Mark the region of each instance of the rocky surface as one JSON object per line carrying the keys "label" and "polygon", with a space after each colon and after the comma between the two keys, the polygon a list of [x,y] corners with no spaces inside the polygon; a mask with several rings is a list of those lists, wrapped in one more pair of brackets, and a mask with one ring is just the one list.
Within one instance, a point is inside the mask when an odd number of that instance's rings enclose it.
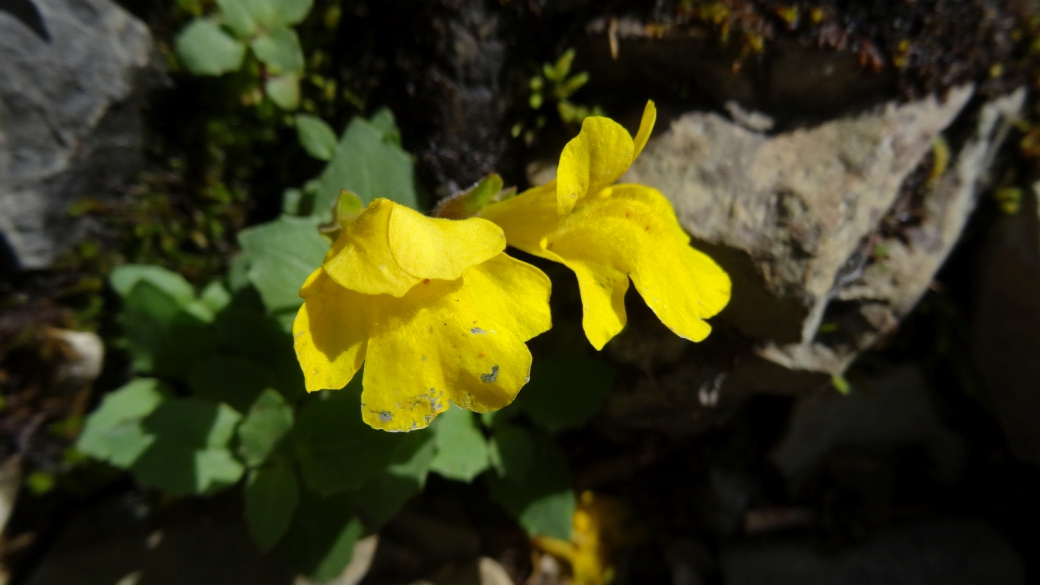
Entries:
{"label": "rocky surface", "polygon": [[1040,375],[1040,360],[1036,359],[1040,343],[1040,219],[1037,205],[1040,183],[1024,196],[1019,213],[999,217],[989,228],[977,259],[972,326],[972,353],[984,385],[985,397],[999,420],[1013,452],[1022,460],[1040,466]]}
{"label": "rocky surface", "polygon": [[898,583],[909,585],[967,585],[997,583],[1016,585],[1026,582],[1021,560],[1016,552],[999,533],[986,523],[974,521],[943,520],[908,525],[885,530],[860,546],[829,553],[811,543],[794,539],[744,542],[724,547],[720,558],[726,585],[833,585],[853,583],[865,585]]}
{"label": "rocky surface", "polygon": [[793,410],[786,433],[771,455],[771,460],[790,483],[796,484],[821,471],[830,456],[841,450],[856,452],[860,456],[891,458],[899,452],[919,448],[926,455],[931,474],[941,485],[953,485],[967,463],[967,446],[961,437],[941,424],[938,415],[930,399],[924,377],[919,370],[911,366],[904,366],[877,378],[854,381],[853,392],[848,396],[830,393],[800,398]]}
{"label": "rocky surface", "polygon": [[[654,138],[623,180],[657,187],[671,199],[685,228],[733,276],[734,298],[721,317],[758,342],[758,354],[789,369],[840,375],[861,351],[873,345],[880,335],[890,331],[919,299],[957,240],[973,208],[995,152],[1024,101],[1024,90],[983,105],[968,141],[953,145],[953,162],[925,184],[909,184],[907,180],[933,150],[945,149],[940,134],[964,113],[973,88],[961,87],[942,96],[904,104],[889,103],[874,111],[770,136],[747,129],[714,113],[689,113],[674,120],[668,130]],[[919,198],[911,223],[888,229],[902,199]]]}
{"label": "rocky surface", "polygon": [[18,267],[29,269],[47,268],[57,256],[89,228],[85,223],[72,221],[67,212],[68,205],[79,198],[112,196],[140,167],[144,132],[139,110],[154,49],[151,36],[144,24],[109,0],[40,0],[36,1],[51,39],[47,42],[10,15],[0,12],[0,231]]}

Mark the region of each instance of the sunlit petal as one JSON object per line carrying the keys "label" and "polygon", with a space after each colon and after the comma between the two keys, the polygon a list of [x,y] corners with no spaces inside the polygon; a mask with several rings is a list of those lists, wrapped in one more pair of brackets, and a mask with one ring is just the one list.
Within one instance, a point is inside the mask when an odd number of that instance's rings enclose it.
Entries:
{"label": "sunlit petal", "polygon": [[343,288],[330,279],[322,268],[318,268],[307,280],[305,302],[299,311],[293,325],[294,347],[304,375],[307,390],[338,389],[347,385],[364,362],[369,328],[366,317],[371,311],[369,304],[371,297]]}

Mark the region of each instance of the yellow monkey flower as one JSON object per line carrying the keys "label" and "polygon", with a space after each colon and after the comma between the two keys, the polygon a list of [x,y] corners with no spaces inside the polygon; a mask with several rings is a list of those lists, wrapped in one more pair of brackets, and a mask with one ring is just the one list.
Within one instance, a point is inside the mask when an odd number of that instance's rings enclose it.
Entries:
{"label": "yellow monkey flower", "polygon": [[365,363],[361,400],[364,420],[373,427],[391,431],[407,431],[425,427],[452,403],[479,412],[499,409],[509,404],[528,379],[532,358],[525,341],[551,328],[549,307],[550,281],[539,269],[505,255],[505,238],[500,227],[483,219],[452,220],[431,218],[385,199],[377,199],[354,219],[345,223],[322,265],[310,275],[299,293],[305,300],[293,325],[294,343],[308,391],[343,388]]}
{"label": "yellow monkey flower", "polygon": [[555,180],[486,207],[480,215],[504,228],[508,244],[531,254],[564,264],[576,273],[583,305],[583,327],[590,342],[599,350],[623,328],[627,320],[623,299],[631,279],[643,299],[667,327],[681,337],[698,342],[706,338],[712,328],[703,320],[720,312],[730,299],[730,277],[708,256],[692,248],[670,202],[656,189],[636,184],[614,184],[629,167],[645,146],[657,115],[653,102],[647,104],[635,139],[620,125],[605,117],[586,117],[579,135],[564,147]]}

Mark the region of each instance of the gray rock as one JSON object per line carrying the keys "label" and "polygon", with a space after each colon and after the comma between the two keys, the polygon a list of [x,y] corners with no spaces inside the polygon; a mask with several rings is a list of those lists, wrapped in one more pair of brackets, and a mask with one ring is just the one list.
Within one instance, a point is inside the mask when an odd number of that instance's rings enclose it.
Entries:
{"label": "gray rock", "polygon": [[151,36],[145,25],[110,0],[35,0],[52,40],[45,41],[8,14],[0,12],[0,232],[22,269],[47,268],[58,254],[86,232],[86,223],[72,221],[67,212],[68,204],[80,198],[110,196],[140,168],[143,131],[139,107],[154,50]]}
{"label": "gray rock", "polygon": [[996,584],[1015,585],[1025,583],[1024,568],[1018,554],[994,528],[983,522],[947,520],[926,522],[884,530],[864,545],[828,554],[807,542],[791,539],[741,542],[724,546],[721,552],[722,571],[726,585],[890,585],[971,585]]}
{"label": "gray rock", "polygon": [[118,584],[167,585],[193,583],[212,585],[292,585],[293,578],[274,556],[260,553],[248,533],[235,501],[227,498],[219,502],[211,499],[206,503],[183,501],[156,513],[137,497],[129,494],[80,511],[68,521],[23,582],[32,585],[109,585]]}
{"label": "gray rock", "polygon": [[1040,198],[1040,183],[1036,183],[1031,193],[1025,193],[1019,213],[999,217],[988,229],[985,241],[977,259],[976,287],[973,291],[974,311],[972,318],[972,353],[979,373],[983,379],[986,396],[1006,435],[1011,449],[1018,458],[1040,467],[1040,369],[1037,353],[1040,346],[1040,221],[1037,202]]}
{"label": "gray rock", "polygon": [[[733,277],[733,300],[721,317],[735,323],[745,334],[759,341],[758,354],[788,368],[837,375],[912,308],[955,243],[971,211],[994,152],[1023,103],[1024,90],[982,107],[975,132],[960,150],[952,167],[935,182],[921,188],[924,201],[920,226],[888,238],[882,235],[883,220],[903,193],[904,180],[920,165],[941,133],[961,114],[973,93],[971,86],[951,90],[943,101],[933,97],[900,106],[891,102],[877,111],[772,136],[750,131],[715,114],[691,113],[677,118],[666,132],[653,139],[622,181],[651,185],[670,197],[684,226]],[[874,251],[879,244],[887,248],[887,257],[879,260]]]}
{"label": "gray rock", "polygon": [[922,446],[930,459],[933,476],[942,484],[949,485],[956,481],[966,463],[967,449],[962,438],[941,424],[929,397],[924,378],[915,367],[903,366],[881,377],[867,380],[855,380],[851,393],[846,397],[835,392],[819,393],[798,399],[784,436],[769,457],[791,483],[798,483],[820,470],[828,457],[840,449],[883,457],[909,447]]}

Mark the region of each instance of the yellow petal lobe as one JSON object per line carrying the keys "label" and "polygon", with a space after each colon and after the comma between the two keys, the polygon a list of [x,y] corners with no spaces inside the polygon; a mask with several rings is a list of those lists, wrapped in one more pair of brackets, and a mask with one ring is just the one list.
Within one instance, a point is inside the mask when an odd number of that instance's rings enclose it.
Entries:
{"label": "yellow petal lobe", "polygon": [[534,267],[501,254],[487,262],[471,267],[456,281],[434,281],[420,286],[396,301],[392,312],[380,312],[376,315],[373,334],[368,346],[362,397],[364,420],[373,427],[393,431],[406,431],[426,427],[437,414],[447,409],[448,401],[478,412],[497,409],[510,403],[528,379],[532,358],[524,342],[551,326],[547,300],[551,289],[548,278]]}
{"label": "yellow petal lobe", "polygon": [[341,286],[357,292],[371,295],[384,294],[400,297],[423,280],[401,269],[391,250],[388,234],[391,219],[395,211],[402,207],[386,199],[378,198],[373,201],[354,221],[344,226],[326,257],[323,266],[330,277]]}
{"label": "yellow petal lobe", "polygon": [[562,152],[557,174],[557,202],[558,214],[565,214],[572,210],[578,201],[590,193],[595,193],[616,181],[631,165],[635,151],[633,140],[627,130],[609,118],[593,116],[585,119],[579,134],[567,144]]}
{"label": "yellow petal lobe", "polygon": [[702,320],[718,313],[729,300],[730,282],[727,274],[707,256],[689,247],[689,238],[678,223],[670,203],[656,190],[639,185],[616,185],[610,189],[609,196],[587,200],[577,207],[545,240],[545,247],[562,258],[578,277],[584,309],[583,325],[590,342],[599,349],[625,325],[623,298],[629,276],[647,304],[671,331],[687,339],[701,341],[709,334],[711,328]]}
{"label": "yellow petal lobe", "polygon": [[453,280],[459,278],[465,269],[497,256],[505,249],[506,241],[502,228],[489,221],[477,218],[457,220],[427,217],[407,207],[398,205],[390,216],[388,228],[389,247],[396,262],[405,272],[419,279],[432,279]]}
{"label": "yellow petal lobe", "polygon": [[634,140],[634,151],[632,159],[633,161],[640,155],[646,144],[651,134],[656,121],[657,114],[655,105],[653,101],[648,101],[641,119],[640,125]]}
{"label": "yellow petal lobe", "polygon": [[492,204],[485,208],[480,216],[493,222],[503,229],[509,245],[531,254],[547,258],[558,262],[563,261],[554,255],[547,256],[541,245],[542,240],[546,234],[554,230],[562,219],[557,210],[557,185],[555,180],[544,185],[535,187],[504,201]]}
{"label": "yellow petal lobe", "polygon": [[341,287],[330,278],[321,267],[308,278],[301,296],[305,295],[306,300],[298,313],[293,325],[294,346],[297,357],[303,371],[307,390],[338,389],[347,385],[365,360],[368,332],[367,314],[371,311],[367,305],[371,297]]}

